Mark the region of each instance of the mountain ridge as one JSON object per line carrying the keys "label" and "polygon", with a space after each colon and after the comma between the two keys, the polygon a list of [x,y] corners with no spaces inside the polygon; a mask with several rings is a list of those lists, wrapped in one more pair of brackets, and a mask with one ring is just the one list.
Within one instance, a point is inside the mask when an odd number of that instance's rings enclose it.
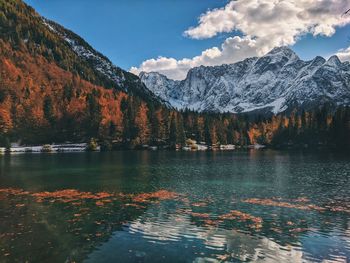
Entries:
{"label": "mountain ridge", "polygon": [[[0,0],[0,146],[7,147],[13,142],[26,145],[67,142],[85,142],[97,140],[105,150],[143,148],[148,145],[164,148],[176,148],[184,146],[188,138],[211,145],[233,144],[243,146],[257,143],[275,146],[282,145],[322,145],[342,147],[348,141],[350,108],[340,108],[333,112],[326,108],[267,117],[258,115],[247,118],[244,114],[229,114],[199,113],[191,111],[177,111],[164,105],[160,99],[144,85],[138,77],[115,66],[104,56],[95,50],[79,36],[59,25],[44,19],[21,0]],[[235,66],[227,65],[212,68],[202,67],[190,71],[188,76],[188,98],[202,93],[200,84],[195,91],[190,89],[191,82],[208,85],[206,92],[212,96],[208,100],[224,102],[231,94],[224,93],[230,81],[222,75],[222,68],[228,70],[231,75],[250,70],[259,79],[259,70],[271,72],[280,68],[279,63],[291,65],[300,62],[296,56],[287,50],[275,50],[277,54],[272,54],[268,59],[251,58],[239,63]],[[178,83],[165,78],[155,78],[161,82],[159,92],[164,92],[164,83],[173,86]],[[340,62],[335,58],[331,58],[325,67],[331,73]],[[317,58],[308,66],[315,69],[327,62],[321,58]],[[223,92],[211,86],[211,80],[217,80]],[[182,89],[177,89],[175,95],[182,100]],[[347,68],[349,64],[340,64]],[[254,68],[258,61],[260,66]],[[264,78],[268,79],[269,72]],[[244,80],[241,75],[240,81]]]}
{"label": "mountain ridge", "polygon": [[95,49],[81,37],[72,31],[55,22],[44,17],[41,17],[44,25],[53,32],[59,35],[81,59],[87,62],[99,73],[112,82],[114,87],[132,95],[136,95],[141,97],[146,100],[151,100],[154,102],[159,102],[166,105],[167,103],[149,91],[137,76],[117,66],[113,63],[104,55]]}
{"label": "mountain ridge", "polygon": [[139,76],[147,88],[176,108],[181,109],[187,108],[201,112],[211,111],[216,112],[246,113],[251,112],[269,112],[275,114],[296,108],[305,109],[310,109],[318,105],[327,103],[334,106],[350,105],[350,64],[346,62],[342,63],[337,56],[332,56],[327,60],[319,56],[312,60],[306,61],[301,60],[294,51],[287,47],[276,47],[262,57],[248,58],[240,62],[218,66],[202,66],[190,69],[185,80],[179,81],[170,79],[156,72],[141,72]]}
{"label": "mountain ridge", "polygon": [[20,0],[0,1],[0,144],[4,145],[6,140],[17,141],[26,144],[46,142],[57,142],[72,141],[76,142],[87,141],[91,138],[106,138],[138,143],[144,143],[144,133],[149,133],[149,126],[148,114],[157,110],[167,112],[167,108],[163,106],[162,101],[147,90],[138,77],[114,65],[104,56],[95,50],[84,40],[73,32],[55,23],[44,18],[32,8]]}

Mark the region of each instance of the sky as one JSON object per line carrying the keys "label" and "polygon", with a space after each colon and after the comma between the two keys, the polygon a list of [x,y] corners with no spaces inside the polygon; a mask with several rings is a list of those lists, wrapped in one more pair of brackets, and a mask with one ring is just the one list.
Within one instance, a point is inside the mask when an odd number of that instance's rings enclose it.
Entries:
{"label": "sky", "polygon": [[350,1],[346,0],[194,0],[54,0],[47,1],[38,0],[24,0],[43,16],[57,22],[81,36],[97,50],[104,54],[116,65],[137,74],[141,71],[157,71],[173,79],[184,79],[190,68],[202,65],[211,66],[232,63],[254,56],[262,56],[276,46],[289,46],[303,59],[307,60],[319,55],[326,57],[336,54],[343,60],[350,60],[350,15],[342,16],[343,12],[350,8]]}

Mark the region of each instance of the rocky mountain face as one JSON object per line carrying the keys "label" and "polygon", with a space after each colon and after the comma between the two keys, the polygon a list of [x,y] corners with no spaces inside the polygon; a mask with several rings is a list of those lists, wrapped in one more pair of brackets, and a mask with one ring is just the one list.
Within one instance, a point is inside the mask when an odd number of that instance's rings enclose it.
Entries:
{"label": "rocky mountain face", "polygon": [[[169,110],[160,103],[161,100],[148,90],[138,77],[116,66],[77,35],[61,26],[42,17],[32,8],[20,0],[0,1],[0,144],[4,145],[6,141],[19,141],[25,144],[73,141],[79,142],[98,137],[105,138],[110,137],[114,139],[130,127],[129,122],[136,131],[148,131],[142,125],[146,122],[150,109]],[[134,139],[139,135],[133,132]]]}
{"label": "rocky mountain face", "polygon": [[53,33],[57,35],[68,44],[71,50],[81,59],[85,62],[99,74],[111,82],[112,86],[129,94],[139,96],[146,100],[157,101],[164,103],[161,98],[154,95],[154,93],[147,89],[137,76],[116,66],[105,56],[93,48],[83,39],[75,33],[52,21],[42,17],[42,23]]}
{"label": "rocky mountain face", "polygon": [[318,105],[327,104],[334,106],[350,104],[350,62],[342,63],[335,55],[327,60],[321,57],[308,61],[302,61],[289,47],[280,47],[274,49],[264,56],[250,58],[234,64],[210,67],[203,66],[191,69],[185,79],[181,81],[171,80],[158,73],[141,73],[140,77],[148,89],[177,109],[190,109],[202,112],[206,111],[221,112],[244,113],[248,112],[271,113],[275,114],[297,108],[302,109],[311,109]]}

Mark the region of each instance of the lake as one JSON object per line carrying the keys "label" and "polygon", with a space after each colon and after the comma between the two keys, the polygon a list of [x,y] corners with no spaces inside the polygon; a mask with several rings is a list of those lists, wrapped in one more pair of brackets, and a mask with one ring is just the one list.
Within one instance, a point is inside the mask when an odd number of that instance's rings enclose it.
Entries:
{"label": "lake", "polygon": [[258,150],[251,151],[211,152],[132,151],[100,153],[31,154],[0,156],[0,262],[194,262],[350,262],[350,155],[328,152],[313,152]]}

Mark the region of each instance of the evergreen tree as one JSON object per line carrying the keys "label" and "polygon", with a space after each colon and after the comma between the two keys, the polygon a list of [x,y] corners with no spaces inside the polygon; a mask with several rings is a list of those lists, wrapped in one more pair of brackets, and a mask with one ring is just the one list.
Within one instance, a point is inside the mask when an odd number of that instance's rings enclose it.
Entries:
{"label": "evergreen tree", "polygon": [[88,116],[87,114],[88,122],[88,130],[87,130],[89,137],[97,137],[102,117],[101,114],[101,107],[99,103],[97,98],[98,94],[95,92],[88,94],[86,98],[88,111]]}
{"label": "evergreen tree", "polygon": [[43,108],[44,116],[47,121],[52,125],[53,125],[55,119],[53,107],[53,103],[51,97],[47,95],[44,99]]}
{"label": "evergreen tree", "polygon": [[180,113],[177,117],[176,126],[176,143],[180,144],[184,144],[186,140],[186,137],[184,127],[183,118],[181,114]]}
{"label": "evergreen tree", "polygon": [[169,134],[169,143],[173,148],[176,144],[177,142],[177,138],[176,121],[175,114],[172,114],[170,123]]}
{"label": "evergreen tree", "polygon": [[205,121],[205,125],[204,130],[205,141],[207,145],[211,145],[213,144],[211,134],[211,127],[208,117]]}

